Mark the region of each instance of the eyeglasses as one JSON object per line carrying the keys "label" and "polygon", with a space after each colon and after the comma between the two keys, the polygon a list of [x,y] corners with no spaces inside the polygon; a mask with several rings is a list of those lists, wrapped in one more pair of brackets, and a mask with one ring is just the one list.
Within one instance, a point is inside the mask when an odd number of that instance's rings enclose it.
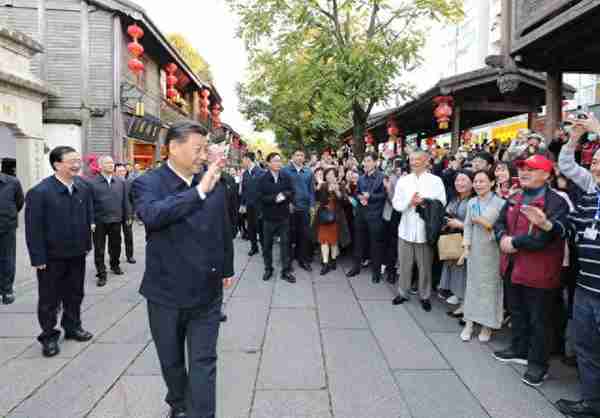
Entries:
{"label": "eyeglasses", "polygon": [[61,163],[72,166],[73,165],[81,164],[82,162],[82,160],[80,159],[68,159],[70,160],[65,160],[61,161]]}

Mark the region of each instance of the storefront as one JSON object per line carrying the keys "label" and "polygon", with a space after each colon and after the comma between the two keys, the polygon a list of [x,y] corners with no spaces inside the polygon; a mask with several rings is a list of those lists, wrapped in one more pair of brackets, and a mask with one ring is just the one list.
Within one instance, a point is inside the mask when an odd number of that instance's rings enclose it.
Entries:
{"label": "storefront", "polygon": [[141,165],[143,169],[148,169],[153,167],[156,161],[161,159],[161,132],[164,131],[160,120],[152,116],[130,116],[127,132],[125,147],[128,162]]}

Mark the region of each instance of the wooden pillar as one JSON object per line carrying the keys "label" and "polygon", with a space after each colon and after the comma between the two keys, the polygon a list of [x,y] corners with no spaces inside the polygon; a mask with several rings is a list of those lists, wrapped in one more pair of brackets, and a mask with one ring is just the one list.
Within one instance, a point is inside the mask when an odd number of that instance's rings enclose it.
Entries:
{"label": "wooden pillar", "polygon": [[120,160],[126,159],[123,150],[124,127],[123,122],[121,102],[121,87],[122,51],[123,35],[120,15],[116,14],[113,18],[113,100],[112,119],[113,131],[112,138],[113,138],[112,147],[114,153],[119,152]]}
{"label": "wooden pillar", "polygon": [[81,58],[81,62],[80,66],[81,72],[81,107],[80,111],[81,117],[81,139],[82,155],[87,154],[90,148],[88,142],[90,136],[89,133],[91,121],[89,107],[90,103],[89,98],[89,72],[90,68],[89,59],[89,10],[87,1],[83,0],[80,3],[80,12],[81,34],[80,44]]}
{"label": "wooden pillar", "polygon": [[513,0],[502,0],[501,9],[501,54],[509,60],[511,47],[512,37],[512,4]]}
{"label": "wooden pillar", "polygon": [[547,142],[550,141],[562,121],[562,72],[553,70],[547,73],[546,88],[546,119],[544,135]]}
{"label": "wooden pillar", "polygon": [[40,72],[39,76],[42,81],[47,82],[48,80],[48,72],[47,31],[47,27],[46,23],[47,19],[46,14],[46,0],[38,0],[38,40],[44,48],[44,52],[40,56]]}
{"label": "wooden pillar", "polygon": [[457,151],[460,146],[461,120],[462,115],[462,109],[460,104],[455,104],[453,114],[452,128],[451,147],[451,151],[454,155]]}
{"label": "wooden pillar", "polygon": [[537,114],[536,112],[531,111],[527,113],[528,118],[527,123],[527,127],[529,130],[533,130],[535,125],[535,122]]}

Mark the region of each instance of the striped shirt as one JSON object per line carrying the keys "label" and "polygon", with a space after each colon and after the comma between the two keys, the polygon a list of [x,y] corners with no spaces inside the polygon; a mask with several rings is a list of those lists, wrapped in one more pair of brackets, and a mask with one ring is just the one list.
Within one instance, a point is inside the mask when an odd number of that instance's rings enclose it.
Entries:
{"label": "striped shirt", "polygon": [[[562,174],[571,180],[585,192],[575,206],[575,211],[568,216],[576,235],[575,240],[578,252],[579,269],[577,280],[577,285],[593,292],[600,293],[600,220],[594,219],[599,212],[600,187],[590,172],[575,162],[574,150],[565,145],[561,151],[559,158],[559,168]],[[599,231],[597,239],[590,239],[585,236],[586,228],[595,228]]]}

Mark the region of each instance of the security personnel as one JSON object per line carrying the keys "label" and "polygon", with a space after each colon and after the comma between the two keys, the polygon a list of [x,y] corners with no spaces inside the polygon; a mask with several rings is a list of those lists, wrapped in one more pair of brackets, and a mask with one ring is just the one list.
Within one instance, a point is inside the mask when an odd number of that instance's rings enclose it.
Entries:
{"label": "security personnel", "polygon": [[[199,175],[207,158],[208,150],[207,129],[193,122],[182,122],[173,125],[166,134],[165,145],[168,151],[168,158],[165,164],[135,180],[132,189],[136,211],[146,228],[146,267],[140,291],[147,300],[150,327],[167,389],[166,401],[171,407],[170,418],[203,418],[214,417],[216,413],[216,395],[217,341],[220,323],[223,288],[231,286],[233,281],[233,242],[226,201],[226,190],[219,177],[226,160],[221,156],[211,163],[203,175]],[[188,366],[186,370],[186,344],[188,349]]]}
{"label": "security personnel", "polygon": [[263,246],[263,226],[262,218],[260,214],[260,202],[258,197],[257,188],[259,179],[265,174],[265,170],[256,164],[256,157],[254,153],[248,151],[242,159],[242,163],[244,170],[242,177],[241,196],[241,210],[245,212],[247,216],[248,228],[248,234],[251,245],[251,249],[248,255],[253,256],[259,252],[258,245],[259,241]]}
{"label": "security personnel", "polygon": [[24,204],[24,197],[20,182],[15,177],[0,173],[0,295],[3,304],[12,304],[15,299],[13,287],[15,276],[16,252],[16,231],[18,224],[18,213],[22,208]]}
{"label": "security personnel", "polygon": [[81,327],[81,305],[84,295],[85,257],[91,249],[91,237],[93,225],[93,199],[88,186],[77,176],[81,169],[81,156],[72,147],[60,146],[53,149],[50,153],[49,159],[55,174],[43,180],[28,192],[26,198],[26,239],[32,265],[37,271],[39,295],[38,308],[38,317],[42,331],[37,340],[43,345],[43,356],[50,357],[57,355],[60,351],[58,343],[60,331],[56,330],[58,311],[61,301],[63,309],[61,325],[65,332],[65,339],[71,339],[82,342],[90,340],[94,336]]}

